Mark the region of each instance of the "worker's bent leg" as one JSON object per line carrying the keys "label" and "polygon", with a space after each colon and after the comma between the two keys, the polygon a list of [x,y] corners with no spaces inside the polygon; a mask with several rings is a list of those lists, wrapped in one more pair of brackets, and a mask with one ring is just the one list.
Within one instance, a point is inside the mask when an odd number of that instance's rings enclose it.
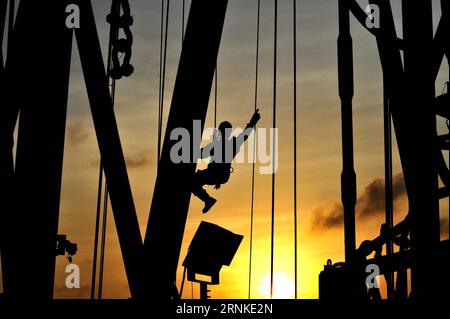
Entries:
{"label": "worker's bent leg", "polygon": [[192,191],[192,193],[200,199],[205,202],[210,199],[209,195],[203,187],[203,185],[205,185],[209,184],[209,179],[210,181],[211,177],[208,171],[209,170],[198,170],[194,176]]}
{"label": "worker's bent leg", "polygon": [[210,196],[205,189],[201,188],[200,188],[192,191],[193,194],[204,202],[206,202],[210,197]]}
{"label": "worker's bent leg", "polygon": [[202,211],[203,213],[207,213],[216,202],[216,199],[212,198],[206,191],[203,187],[203,185],[213,185],[215,182],[215,176],[208,170],[201,170],[196,172],[193,182],[192,193],[204,202],[205,206]]}

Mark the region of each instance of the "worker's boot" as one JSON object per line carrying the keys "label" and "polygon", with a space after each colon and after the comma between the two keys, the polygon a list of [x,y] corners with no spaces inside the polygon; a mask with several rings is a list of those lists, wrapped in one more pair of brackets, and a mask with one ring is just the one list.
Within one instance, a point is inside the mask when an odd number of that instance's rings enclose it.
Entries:
{"label": "worker's boot", "polygon": [[211,208],[217,201],[217,200],[212,197],[210,197],[205,200],[205,205],[202,211],[204,214],[208,212]]}

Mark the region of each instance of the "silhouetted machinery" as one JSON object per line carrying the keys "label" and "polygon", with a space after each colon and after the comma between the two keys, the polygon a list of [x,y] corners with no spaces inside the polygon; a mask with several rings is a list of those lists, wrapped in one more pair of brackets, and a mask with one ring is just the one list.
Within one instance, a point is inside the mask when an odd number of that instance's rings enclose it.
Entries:
{"label": "silhouetted machinery", "polygon": [[56,256],[64,256],[67,252],[67,257],[69,262],[71,263],[72,262],[72,258],[76,253],[78,249],[77,243],[73,243],[67,239],[67,236],[63,234],[59,234],[61,235],[57,235],[56,254]]}
{"label": "silhouetted machinery", "polygon": [[[409,216],[389,230],[387,229],[386,224],[381,225],[380,235],[374,239],[363,241],[357,250],[354,259],[350,262],[343,262],[333,263],[329,259],[319,277],[319,298],[327,300],[340,299],[373,300],[381,299],[379,280],[375,278],[372,266],[377,267],[377,274],[387,278],[389,274],[395,273],[397,274],[393,292],[393,300],[405,300],[409,297],[415,297],[408,295],[408,269],[412,269],[413,261],[413,252],[411,248],[409,225]],[[441,280],[436,287],[440,292],[441,296],[445,296],[447,288],[449,263],[449,240],[444,240],[436,247],[430,250],[430,255],[436,264],[436,272],[440,274]],[[389,241],[393,242],[398,251],[390,255],[383,255],[383,248]],[[368,282],[369,275],[373,278]]]}
{"label": "silhouetted machinery", "polygon": [[[187,277],[189,281],[200,283],[200,295],[201,299],[208,299],[208,294],[207,285],[215,285],[219,284],[219,274],[223,265],[229,266],[244,236],[235,234],[221,227],[214,224],[202,221],[189,247],[188,253],[183,263],[183,265],[187,271]],[[209,277],[209,282],[204,278]]]}
{"label": "silhouetted machinery", "polygon": [[[339,27],[338,50],[339,89],[342,112],[342,140],[343,168],[341,178],[341,194],[344,211],[345,262],[332,264],[330,259],[319,276],[319,299],[381,299],[379,288],[366,283],[370,273],[365,270],[372,265],[386,278],[387,298],[391,300],[400,300],[410,298],[420,300],[449,298],[450,285],[449,274],[449,241],[440,239],[440,200],[449,200],[450,174],[444,155],[449,149],[449,132],[442,134],[438,131],[437,116],[446,120],[448,130],[450,103],[448,92],[436,97],[435,89],[437,76],[444,57],[450,62],[449,41],[450,3],[442,0],[440,4],[442,14],[434,34],[433,29],[433,10],[431,1],[402,1],[403,39],[398,39],[390,0],[369,0],[370,9],[378,12],[368,18],[379,19],[379,27],[373,28],[367,25],[367,15],[355,0],[339,0]],[[350,12],[376,39],[383,75],[383,98],[385,151],[386,219],[377,238],[364,241],[356,249],[355,232],[356,178],[354,167],[352,119],[352,102],[354,90],[352,39],[350,29]],[[408,200],[408,213],[405,219],[393,226],[392,151],[391,122],[394,128]]]}

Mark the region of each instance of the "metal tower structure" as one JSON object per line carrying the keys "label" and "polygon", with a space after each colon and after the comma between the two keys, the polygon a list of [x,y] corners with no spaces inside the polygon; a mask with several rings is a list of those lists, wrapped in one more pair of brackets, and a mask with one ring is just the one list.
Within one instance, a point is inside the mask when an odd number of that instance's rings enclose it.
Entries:
{"label": "metal tower structure", "polygon": [[[344,280],[353,283],[344,289],[348,298],[362,299],[370,297],[364,283],[365,266],[372,262],[380,266],[382,274],[388,277],[397,272],[396,294],[390,296],[402,299],[407,298],[406,280],[406,269],[411,269],[411,298],[419,300],[449,296],[449,277],[446,271],[435,271],[449,266],[448,241],[440,241],[439,200],[449,197],[449,171],[442,152],[448,151],[449,135],[437,136],[436,115],[449,119],[450,104],[448,93],[435,98],[435,82],[444,54],[449,60],[449,29],[450,7],[448,1],[441,1],[442,14],[437,31],[433,36],[432,6],[431,1],[402,1],[403,29],[403,39],[397,38],[391,6],[389,0],[370,0],[370,5],[379,7],[380,28],[369,28],[366,23],[367,15],[355,0],[339,0],[339,34],[338,43],[339,89],[342,104],[343,158],[342,187],[342,202],[344,207],[346,260],[344,264],[327,265],[321,275],[321,298],[332,298],[336,291],[330,286],[334,282]],[[365,241],[355,251],[355,219],[356,187],[353,168],[352,131],[353,59],[349,17],[350,13],[376,38],[383,75],[386,99],[390,110],[386,118],[393,123],[408,197],[409,211],[406,219],[396,226],[383,225],[380,236],[372,241]],[[392,242],[399,248],[399,252],[382,255],[383,246]],[[375,251],[375,258],[367,261],[366,258]],[[439,177],[444,186],[439,188]]]}

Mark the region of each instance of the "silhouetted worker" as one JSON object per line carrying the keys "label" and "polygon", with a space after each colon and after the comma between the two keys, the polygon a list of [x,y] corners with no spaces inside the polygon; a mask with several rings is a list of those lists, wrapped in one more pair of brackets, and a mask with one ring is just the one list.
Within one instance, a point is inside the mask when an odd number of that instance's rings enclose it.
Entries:
{"label": "silhouetted worker", "polygon": [[206,170],[199,170],[195,173],[193,183],[192,193],[205,203],[202,213],[207,213],[216,202],[217,200],[210,196],[203,187],[205,185],[215,185],[214,189],[219,189],[221,185],[227,182],[230,176],[232,170],[231,163],[236,155],[238,154],[242,145],[248,138],[260,118],[259,110],[256,110],[243,132],[237,137],[231,137],[232,125],[227,121],[222,122],[219,126],[213,141],[200,150],[201,158],[212,157]]}

